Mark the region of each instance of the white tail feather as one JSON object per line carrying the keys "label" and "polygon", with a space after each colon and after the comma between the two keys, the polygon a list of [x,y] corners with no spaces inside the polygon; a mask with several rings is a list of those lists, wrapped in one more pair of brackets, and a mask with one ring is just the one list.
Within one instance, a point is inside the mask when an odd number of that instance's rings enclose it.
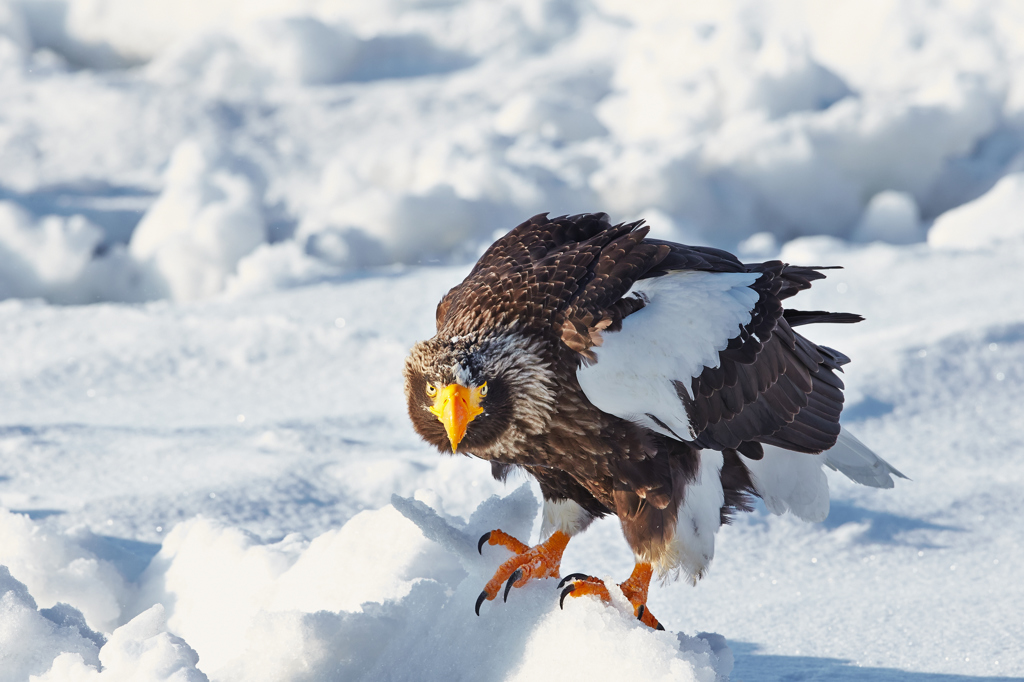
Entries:
{"label": "white tail feather", "polygon": [[843,428],[834,447],[824,453],[824,464],[830,468],[842,473],[855,482],[878,488],[891,488],[895,486],[892,476],[907,479],[905,475],[892,466]]}
{"label": "white tail feather", "polygon": [[778,515],[791,511],[796,516],[806,521],[821,522],[827,517],[829,510],[829,492],[827,479],[821,468],[821,456],[789,451],[766,445],[764,449],[765,455],[761,460],[744,460],[756,489],[769,511]]}

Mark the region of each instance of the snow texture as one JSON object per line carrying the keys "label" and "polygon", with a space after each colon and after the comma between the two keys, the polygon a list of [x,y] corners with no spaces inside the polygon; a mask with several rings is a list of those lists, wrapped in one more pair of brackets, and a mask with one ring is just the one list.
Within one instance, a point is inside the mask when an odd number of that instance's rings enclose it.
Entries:
{"label": "snow texture", "polygon": [[[1024,19],[1015,0],[808,3],[804,0],[731,0],[715,3],[636,3],[619,0],[267,1],[215,0],[1,0],[0,5],[0,159],[0,297],[41,297],[52,302],[194,300],[230,291],[266,291],[394,263],[467,263],[500,231],[537,212],[568,213],[603,208],[622,220],[644,217],[654,223],[656,236],[732,248],[761,233],[782,241],[821,233],[861,242],[920,243],[936,218],[989,192],[1004,175],[1020,172],[1024,147]],[[962,244],[946,230],[991,240],[1014,228],[941,220],[932,242]],[[987,204],[1012,200],[1013,189],[999,184]]]}
{"label": "snow texture", "polygon": [[[655,3],[608,0],[388,0],[368,4],[330,0],[0,0],[0,680],[234,681],[608,679],[955,681],[1024,677],[1024,501],[1024,230],[1024,16],[1015,0]],[[849,354],[844,428],[911,479],[878,491],[821,468],[792,477],[806,459],[752,466],[766,481],[764,502],[717,533],[714,559],[696,588],[680,581],[652,585],[648,606],[668,630],[656,633],[638,624],[614,589],[611,606],[581,597],[558,608],[554,579],[534,582],[473,612],[474,599],[508,552],[475,541],[494,527],[536,543],[542,526],[537,485],[492,480],[487,462],[433,453],[409,427],[400,369],[411,344],[432,334],[434,306],[495,234],[536,213],[607,210],[615,220],[649,219],[655,237],[734,248],[746,258],[843,267],[796,298],[797,308],[860,312],[863,324],[807,327],[811,339]],[[615,519],[601,519],[570,541],[561,568],[620,582],[633,562]],[[867,476],[898,477],[852,447],[824,463]]]}

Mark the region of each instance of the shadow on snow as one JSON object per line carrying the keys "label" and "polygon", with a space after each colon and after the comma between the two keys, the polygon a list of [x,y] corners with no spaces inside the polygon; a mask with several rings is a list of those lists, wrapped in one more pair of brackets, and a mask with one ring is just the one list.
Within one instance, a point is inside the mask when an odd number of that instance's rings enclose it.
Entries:
{"label": "shadow on snow", "polygon": [[925,548],[933,548],[939,546],[928,542],[912,542],[898,536],[914,531],[941,531],[964,532],[964,528],[934,523],[911,517],[880,511],[865,509],[843,501],[832,500],[828,517],[822,522],[822,526],[830,531],[848,523],[868,524],[867,528],[861,536],[862,541],[883,544],[913,545]]}
{"label": "shadow on snow", "polygon": [[734,655],[735,664],[729,678],[738,682],[765,682],[778,680],[808,682],[820,680],[836,681],[851,680],[871,680],[875,682],[977,682],[985,680],[1008,682],[1024,679],[1020,677],[982,676],[907,671],[890,668],[881,668],[858,666],[847,660],[824,657],[771,655],[758,653],[759,646],[753,643],[730,641],[729,645]]}

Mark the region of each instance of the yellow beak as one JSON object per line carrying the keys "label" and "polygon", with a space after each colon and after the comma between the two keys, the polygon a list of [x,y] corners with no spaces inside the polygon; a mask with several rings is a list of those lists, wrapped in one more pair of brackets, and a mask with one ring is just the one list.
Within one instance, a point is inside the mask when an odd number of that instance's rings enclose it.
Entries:
{"label": "yellow beak", "polygon": [[465,435],[469,422],[484,411],[479,405],[479,397],[463,386],[456,384],[450,384],[438,393],[433,405],[428,409],[444,425],[452,447],[452,453],[456,452],[458,445]]}

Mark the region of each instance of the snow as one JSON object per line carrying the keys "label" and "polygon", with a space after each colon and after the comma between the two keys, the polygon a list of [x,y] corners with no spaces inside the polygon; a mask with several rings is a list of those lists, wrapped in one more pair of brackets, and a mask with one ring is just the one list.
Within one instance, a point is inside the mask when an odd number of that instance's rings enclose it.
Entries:
{"label": "snow", "polygon": [[199,143],[188,139],[175,149],[166,172],[166,187],[133,231],[128,252],[141,262],[148,264],[163,285],[161,293],[181,301],[195,300],[222,291],[229,275],[235,271],[239,261],[265,241],[265,228],[253,187],[245,176],[218,169]]}
{"label": "snow", "polygon": [[[40,296],[51,302],[194,300],[222,293],[245,265],[247,279],[276,288],[392,263],[468,263],[501,229],[537,212],[567,213],[601,207],[624,219],[655,216],[665,236],[731,248],[764,231],[781,241],[821,233],[863,242],[917,243],[935,218],[986,193],[1003,175],[1018,169],[1024,145],[1024,21],[1013,0],[874,3],[734,0],[680,7],[672,3],[566,0],[347,3],[339,0],[265,1],[4,0],[0,5],[0,80],[6,97],[0,127],[0,199],[28,212],[3,218],[0,257],[5,265],[0,296]],[[246,260],[281,242],[313,262],[298,264],[292,254]],[[45,246],[17,233],[46,232]],[[57,274],[38,260],[43,252],[49,265],[69,261]]]}
{"label": "snow", "polygon": [[1020,217],[1024,211],[1024,172],[1007,174],[987,193],[979,198],[946,212],[937,219],[928,234],[928,244],[937,247],[968,248],[996,245],[1000,242],[1021,237],[1024,233],[1024,221]]}
{"label": "snow", "polygon": [[[634,3],[615,0],[281,1],[0,0],[0,556],[0,680],[659,679],[917,679],[1024,676],[1022,446],[1024,442],[1024,227],[1024,16],[1014,1]],[[431,335],[435,304],[494,236],[535,213],[607,210],[618,220],[647,218],[656,237],[735,248],[747,258],[845,266],[797,298],[798,307],[862,313],[865,323],[807,328],[812,339],[850,354],[844,427],[911,478],[890,490],[868,489],[828,471],[832,502],[822,523],[824,501],[795,490],[720,530],[710,570],[694,589],[683,582],[652,585],[649,607],[668,630],[647,630],[618,602],[570,599],[559,609],[554,579],[534,582],[472,612],[476,596],[508,552],[475,544],[481,533],[499,527],[530,543],[539,537],[538,489],[521,478],[498,484],[483,461],[432,453],[410,428],[402,399],[401,365],[413,342]],[[614,519],[604,519],[570,542],[561,569],[622,581],[633,561]]]}
{"label": "snow", "polygon": [[925,232],[920,222],[917,204],[912,196],[904,192],[887,190],[877,194],[872,198],[850,236],[851,240],[857,242],[885,241],[891,243],[915,243],[923,240]]}

